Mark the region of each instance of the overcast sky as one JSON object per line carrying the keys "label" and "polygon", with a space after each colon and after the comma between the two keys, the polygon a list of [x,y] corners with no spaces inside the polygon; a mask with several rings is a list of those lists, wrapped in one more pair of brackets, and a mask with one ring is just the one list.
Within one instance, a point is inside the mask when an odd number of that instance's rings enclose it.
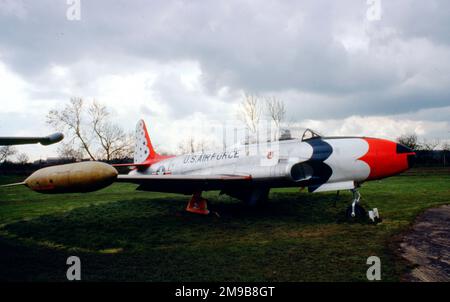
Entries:
{"label": "overcast sky", "polygon": [[[420,136],[443,141],[450,138],[450,1],[424,1],[380,0],[381,10],[377,10],[377,0],[315,1],[199,1],[81,0],[80,20],[68,20],[67,12],[74,0],[0,0],[0,135],[36,135],[51,132],[45,123],[45,116],[50,109],[63,106],[73,95],[103,102],[113,110],[115,120],[128,130],[133,130],[138,119],[145,118],[155,145],[171,149],[181,140],[181,130],[205,120],[223,121],[236,118],[236,108],[244,92],[265,96],[276,96],[286,102],[289,120],[299,122],[330,135],[363,135],[395,138],[402,134],[414,132]],[[56,155],[56,146],[19,147],[33,159]]]}

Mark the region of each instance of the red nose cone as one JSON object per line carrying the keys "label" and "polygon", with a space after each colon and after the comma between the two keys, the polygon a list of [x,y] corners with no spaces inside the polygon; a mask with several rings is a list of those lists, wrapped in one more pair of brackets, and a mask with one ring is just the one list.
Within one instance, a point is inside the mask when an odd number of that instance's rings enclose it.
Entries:
{"label": "red nose cone", "polygon": [[365,139],[369,145],[369,151],[359,160],[362,160],[368,164],[370,168],[370,172],[368,180],[379,179],[398,174],[410,168],[413,163],[416,154],[410,149],[400,144],[388,140],[372,138],[365,138]]}

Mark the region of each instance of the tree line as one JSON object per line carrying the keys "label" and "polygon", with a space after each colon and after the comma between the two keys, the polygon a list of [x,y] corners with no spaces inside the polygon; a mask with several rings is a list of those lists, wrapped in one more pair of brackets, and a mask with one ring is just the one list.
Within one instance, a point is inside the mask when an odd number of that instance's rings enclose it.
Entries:
{"label": "tree line", "polygon": [[413,134],[405,134],[397,138],[397,142],[415,151],[432,151],[437,150],[440,145],[440,150],[445,151],[450,151],[450,143],[446,142],[442,144],[439,139],[425,139],[419,140],[417,134],[411,133]]}

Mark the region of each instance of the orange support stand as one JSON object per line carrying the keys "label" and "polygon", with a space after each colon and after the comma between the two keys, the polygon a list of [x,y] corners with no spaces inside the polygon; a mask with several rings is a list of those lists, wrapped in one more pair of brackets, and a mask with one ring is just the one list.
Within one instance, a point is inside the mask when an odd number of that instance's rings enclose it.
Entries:
{"label": "orange support stand", "polygon": [[201,196],[201,192],[195,192],[189,202],[186,208],[186,211],[193,213],[205,215],[207,215],[211,212],[207,209],[207,199],[202,198]]}

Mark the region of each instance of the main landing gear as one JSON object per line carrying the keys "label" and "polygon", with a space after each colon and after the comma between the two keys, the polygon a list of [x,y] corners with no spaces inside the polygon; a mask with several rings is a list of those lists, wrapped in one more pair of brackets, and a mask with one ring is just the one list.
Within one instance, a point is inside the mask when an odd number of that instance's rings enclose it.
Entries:
{"label": "main landing gear", "polygon": [[195,192],[188,203],[187,208],[186,206],[186,211],[193,213],[204,215],[208,215],[210,212],[207,207],[207,199],[201,197],[201,192]]}

